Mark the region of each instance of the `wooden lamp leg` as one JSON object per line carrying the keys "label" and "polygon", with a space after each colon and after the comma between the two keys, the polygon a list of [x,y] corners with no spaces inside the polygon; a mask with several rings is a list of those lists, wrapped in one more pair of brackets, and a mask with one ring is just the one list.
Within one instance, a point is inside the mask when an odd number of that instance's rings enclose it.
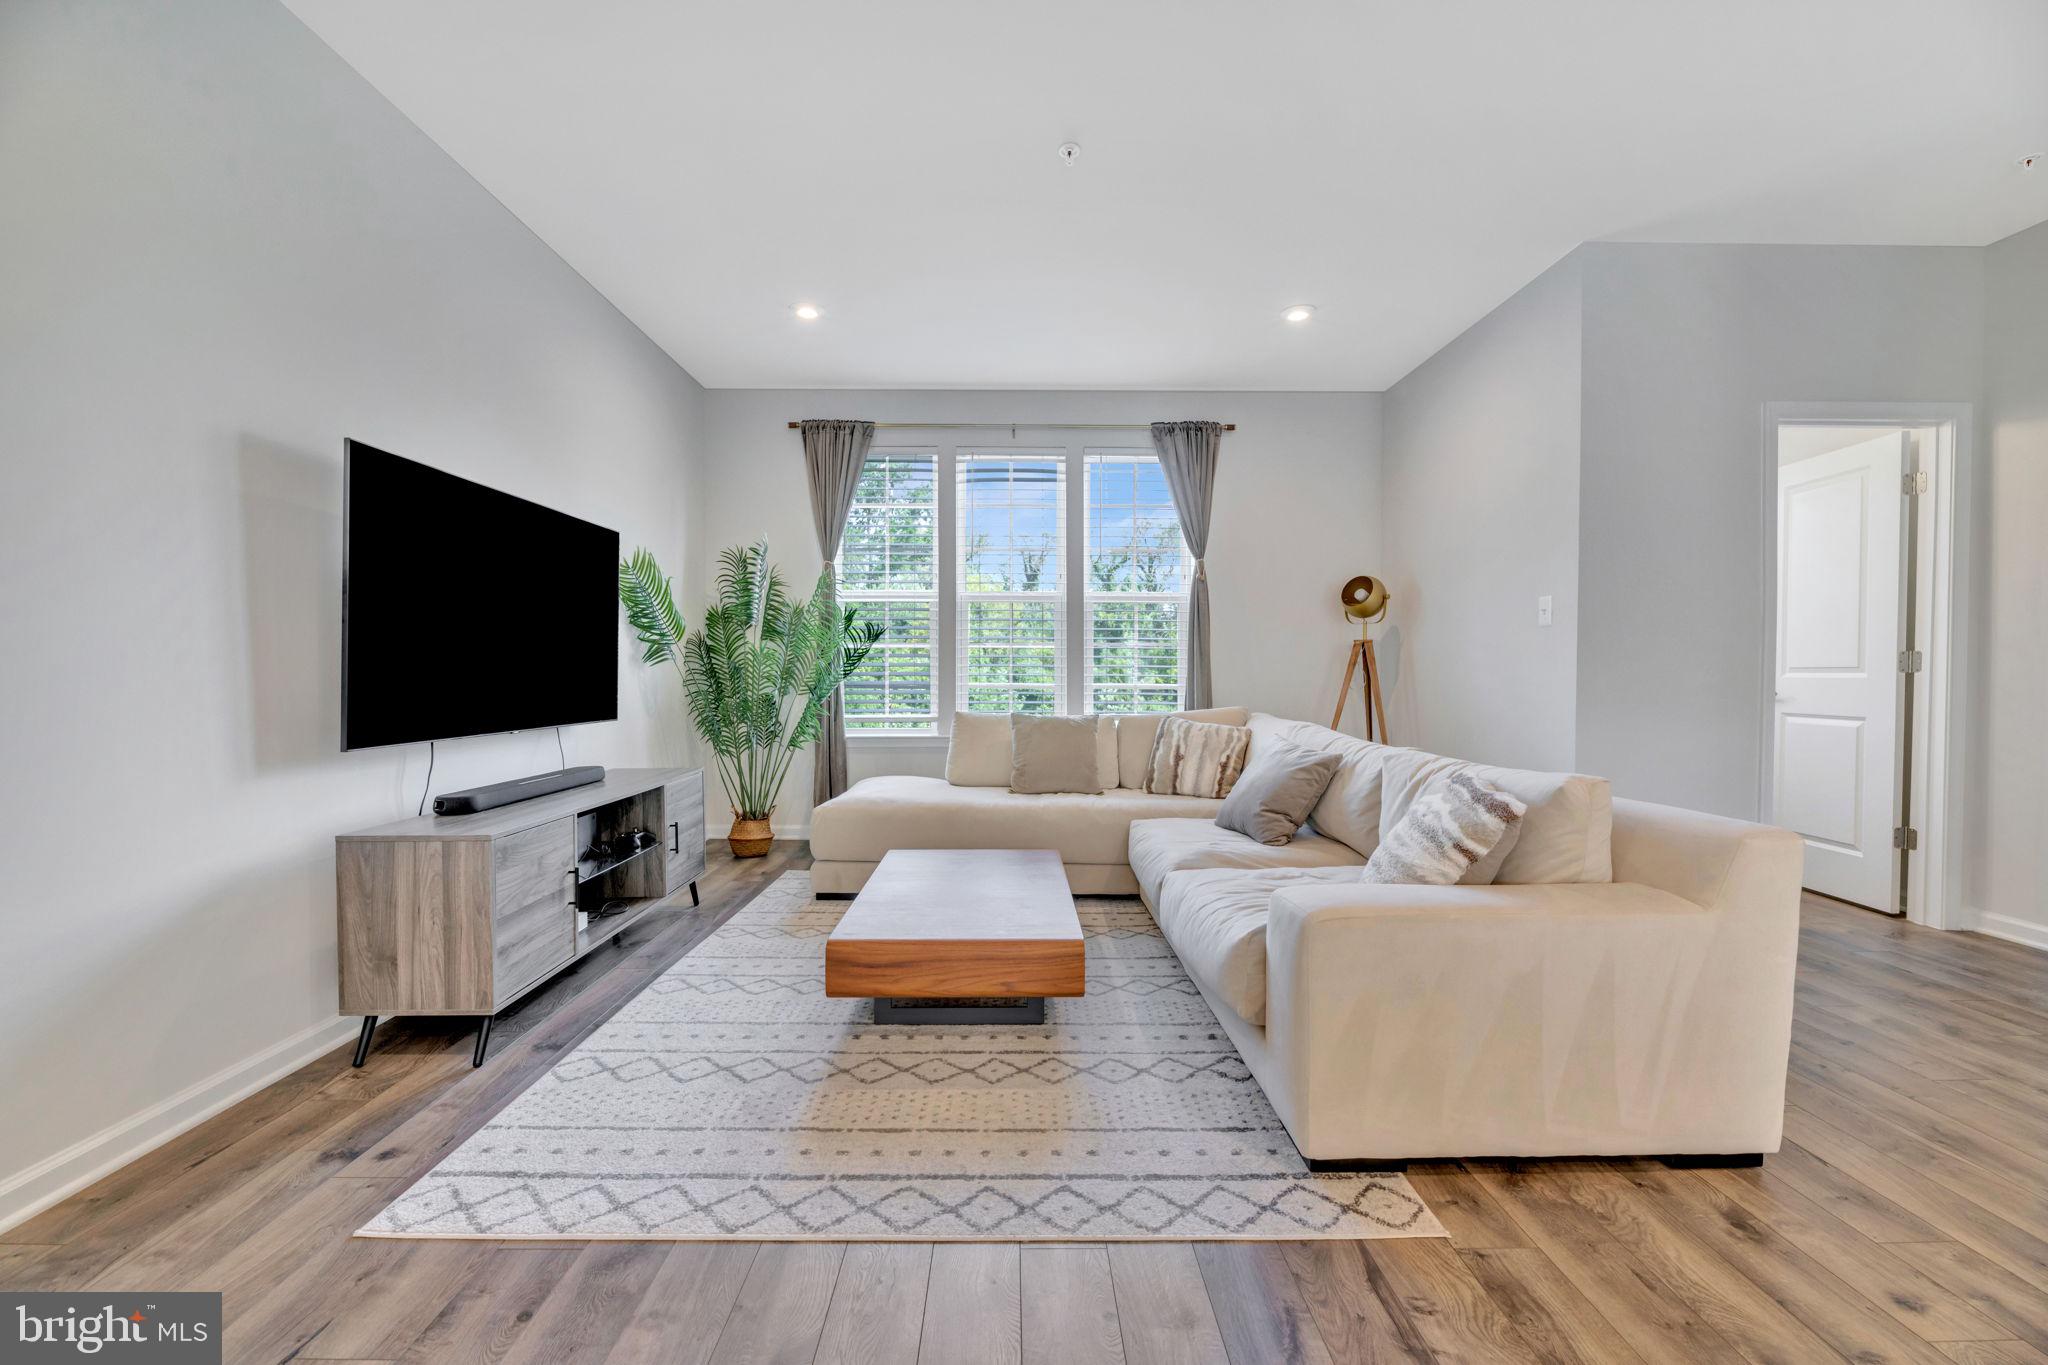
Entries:
{"label": "wooden lamp leg", "polygon": [[1369,742],[1376,742],[1375,718],[1372,707],[1373,665],[1372,647],[1369,640],[1361,640],[1360,645],[1362,656],[1362,666],[1360,674],[1361,703],[1364,721],[1364,738]]}
{"label": "wooden lamp leg", "polygon": [[1334,730],[1340,728],[1341,717],[1354,672],[1357,668],[1361,657],[1361,641],[1352,641],[1335,711],[1329,727]]}
{"label": "wooden lamp leg", "polygon": [[1367,638],[1363,643],[1365,666],[1364,686],[1368,689],[1370,708],[1368,715],[1368,739],[1374,736],[1372,717],[1377,716],[1377,743],[1389,744],[1387,723],[1376,656],[1372,642]]}

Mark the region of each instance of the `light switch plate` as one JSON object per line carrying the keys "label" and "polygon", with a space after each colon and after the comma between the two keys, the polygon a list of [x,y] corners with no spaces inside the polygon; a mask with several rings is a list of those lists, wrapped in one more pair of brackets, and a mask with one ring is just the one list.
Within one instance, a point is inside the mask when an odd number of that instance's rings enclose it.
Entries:
{"label": "light switch plate", "polygon": [[1542,595],[1537,598],[1537,625],[1546,627],[1553,624],[1553,598],[1549,595]]}

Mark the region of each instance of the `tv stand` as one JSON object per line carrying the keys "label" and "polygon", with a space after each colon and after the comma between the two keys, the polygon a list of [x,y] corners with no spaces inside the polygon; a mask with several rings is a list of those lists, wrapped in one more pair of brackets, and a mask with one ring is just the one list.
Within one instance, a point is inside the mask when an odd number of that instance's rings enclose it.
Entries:
{"label": "tv stand", "polygon": [[[602,782],[468,814],[419,817],[336,837],[340,1012],[365,1016],[353,1064],[365,1064],[378,1018],[394,1015],[468,1015],[481,1019],[472,1065],[483,1064],[493,1016],[647,916],[678,911],[686,885],[694,908],[705,863],[703,774],[698,769],[624,769],[611,771]],[[659,842],[628,857],[584,858],[587,851],[644,829]],[[614,914],[589,913],[587,928],[577,929],[578,913],[623,905]]]}

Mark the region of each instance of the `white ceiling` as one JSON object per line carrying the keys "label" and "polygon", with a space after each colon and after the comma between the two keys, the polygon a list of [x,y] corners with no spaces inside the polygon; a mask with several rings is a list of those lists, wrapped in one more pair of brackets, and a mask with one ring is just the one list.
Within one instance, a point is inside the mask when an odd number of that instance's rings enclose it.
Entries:
{"label": "white ceiling", "polygon": [[[1265,4],[1231,0],[868,0],[864,3],[677,3],[672,0],[287,0],[289,7],[686,368],[711,387],[947,387],[1381,390],[1584,239],[1983,244],[2048,217],[2048,167],[2021,173],[2015,159],[2048,149],[2048,4],[2040,0],[1447,0]],[[1289,327],[1278,314],[1296,301],[1319,306],[1312,324]],[[1085,149],[1072,169],[1054,151],[1070,138]],[[800,300],[826,310],[814,325],[792,318]]]}

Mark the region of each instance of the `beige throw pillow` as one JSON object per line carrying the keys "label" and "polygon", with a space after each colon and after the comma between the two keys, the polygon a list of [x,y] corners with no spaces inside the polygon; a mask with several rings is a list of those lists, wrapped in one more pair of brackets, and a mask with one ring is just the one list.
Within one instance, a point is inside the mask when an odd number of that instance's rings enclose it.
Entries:
{"label": "beige throw pillow", "polygon": [[947,756],[946,779],[953,786],[1008,787],[1011,777],[1012,760],[1010,715],[1006,714],[955,712]]}
{"label": "beige throw pillow", "polygon": [[1097,717],[1045,716],[1016,714],[1010,715],[1012,764],[1009,786],[1013,792],[1032,794],[1102,792],[1098,744],[1099,725]]}
{"label": "beige throw pillow", "polygon": [[1418,797],[1382,839],[1360,874],[1362,882],[1386,884],[1455,885],[1519,823],[1525,810],[1523,803],[1478,781],[1469,771],[1459,769]]}
{"label": "beige throw pillow", "polygon": [[1192,721],[1180,716],[1169,716],[1159,727],[1148,765],[1143,789],[1149,792],[1211,798],[1227,797],[1244,767],[1252,732],[1246,727]]}
{"label": "beige throw pillow", "polygon": [[1255,711],[1248,722],[1253,733],[1252,751],[1255,756],[1271,743],[1284,742],[1313,751],[1338,753],[1343,760],[1325,792],[1311,811],[1307,825],[1314,832],[1340,841],[1363,857],[1370,857],[1382,833],[1382,766],[1389,755],[1399,751],[1307,722],[1288,720]]}

